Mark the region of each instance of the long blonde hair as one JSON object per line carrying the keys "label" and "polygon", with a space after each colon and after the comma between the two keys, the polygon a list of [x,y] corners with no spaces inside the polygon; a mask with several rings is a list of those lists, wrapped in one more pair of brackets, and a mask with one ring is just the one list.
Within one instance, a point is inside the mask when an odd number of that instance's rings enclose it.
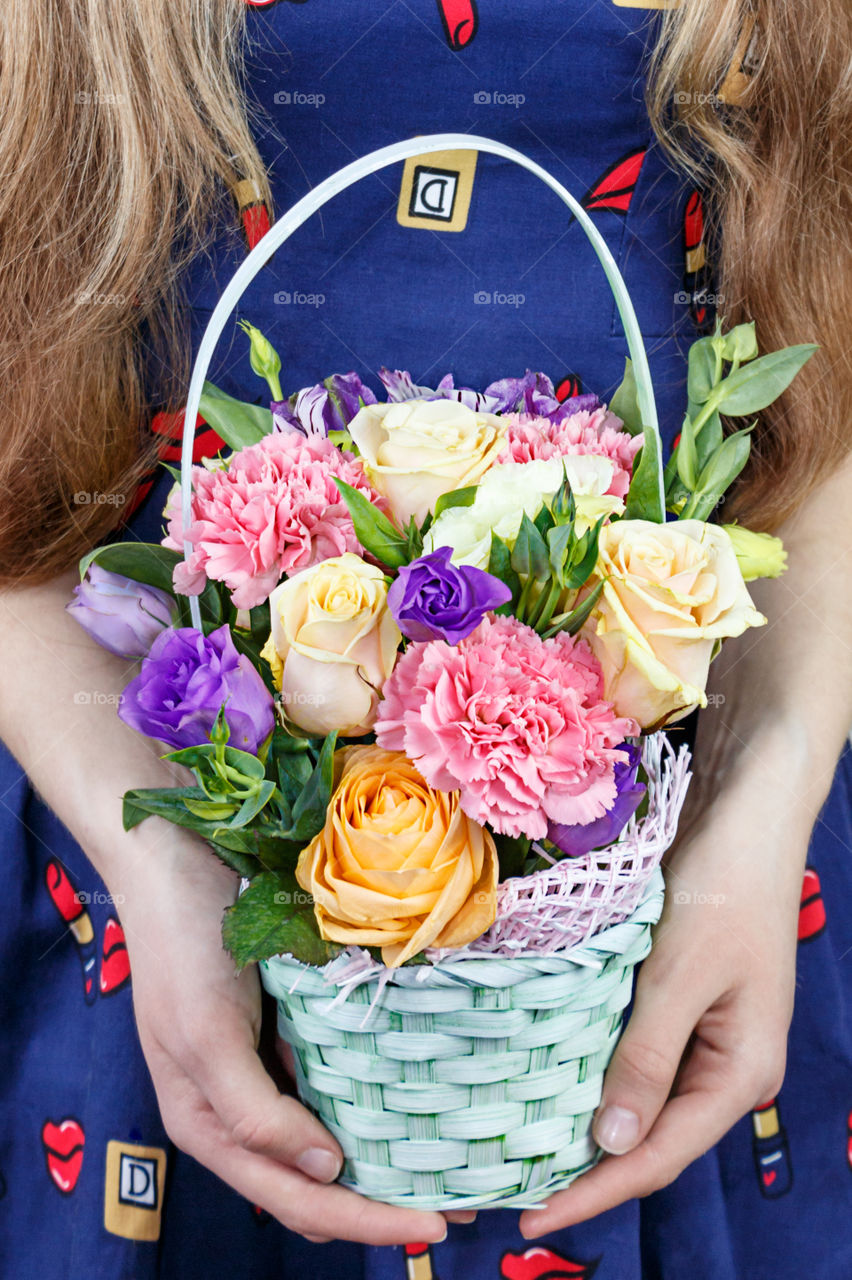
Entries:
{"label": "long blonde hair", "polygon": [[[154,453],[146,427],[145,370],[170,374],[178,397],[188,357],[176,301],[179,274],[208,231],[227,217],[226,188],[246,178],[268,199],[266,179],[253,141],[240,80],[245,0],[4,0],[0,29],[0,491],[0,584],[48,578],[112,531],[118,510]],[[808,11],[779,0],[690,0],[666,13],[650,69],[648,100],[652,123],[678,163],[690,168],[711,192],[723,310],[729,322],[753,317],[764,348],[815,339],[823,347],[778,406],[762,416],[750,465],[738,489],[735,512],[757,527],[774,528],[849,447],[852,428],[852,368],[846,344],[846,313],[852,293],[850,181],[852,138],[852,21],[847,0],[822,0],[818,20],[808,25]],[[747,91],[736,108],[716,97],[749,28],[754,32]]]}

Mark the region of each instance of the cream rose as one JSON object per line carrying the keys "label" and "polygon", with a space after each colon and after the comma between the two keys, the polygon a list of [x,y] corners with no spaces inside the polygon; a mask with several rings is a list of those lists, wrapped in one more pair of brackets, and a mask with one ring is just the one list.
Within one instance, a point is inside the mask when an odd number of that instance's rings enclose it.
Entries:
{"label": "cream rose", "polygon": [[747,590],[728,534],[720,527],[692,519],[661,524],[640,520],[623,520],[604,526],[601,532],[595,579],[605,578],[602,596],[583,630],[603,668],[605,697],[614,703],[617,713],[637,720],[646,729],[679,719],[697,706],[707,705],[705,690],[711,658],[723,638],[737,636],[751,626],[763,625],[767,619],[756,610]]}
{"label": "cream rose", "polygon": [[387,582],[381,570],[365,563],[358,555],[346,553],[306,569],[276,587],[270,596],[271,634],[261,654],[269,662],[289,720],[308,733],[320,737],[336,729],[349,736],[367,733],[372,726],[381,688],[393,668],[402,636],[387,607]]}
{"label": "cream rose", "polygon": [[581,533],[600,516],[620,513],[625,508],[621,499],[605,493],[613,478],[613,463],[606,458],[592,455],[572,455],[552,459],[494,465],[483,478],[471,507],[450,507],[437,518],[424,538],[424,552],[446,546],[452,548],[452,563],[488,569],[492,532],[513,548],[524,514],[534,519],[544,504],[554,497],[567,474],[577,508],[576,532]]}
{"label": "cream rose", "polygon": [[427,947],[461,947],[482,934],[495,920],[498,861],[493,836],[461,811],[458,792],[432,791],[405,754],[366,745],[339,750],[335,758],[336,787],[330,803],[325,826],[300,855],[296,875],[299,885],[313,896],[315,913],[322,938],[347,944],[381,947],[384,964],[396,967]]}
{"label": "cream rose", "polygon": [[386,498],[397,521],[406,526],[412,514],[420,525],[442,494],[477,483],[503,449],[505,426],[497,415],[476,411],[453,399],[431,400],[413,400],[363,406],[353,418],[348,429],[359,450],[367,475],[375,489]]}

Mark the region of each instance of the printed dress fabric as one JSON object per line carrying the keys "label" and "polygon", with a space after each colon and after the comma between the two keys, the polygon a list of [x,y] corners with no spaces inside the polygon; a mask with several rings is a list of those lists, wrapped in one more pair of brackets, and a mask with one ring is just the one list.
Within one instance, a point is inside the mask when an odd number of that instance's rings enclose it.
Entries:
{"label": "printed dress fabric", "polygon": [[[596,1280],[771,1280],[802,1275],[828,1280],[852,1276],[852,1019],[852,754],[847,747],[813,837],[803,891],[796,1004],[786,1081],[774,1103],[748,1116],[668,1189],[529,1246],[521,1239],[514,1212],[484,1212],[427,1254],[344,1244],[312,1245],[293,1235],[169,1145],[134,1029],[127,955],[116,908],[88,861],[4,751],[0,757],[3,1031],[0,1067],[5,1117],[0,1144],[0,1268],[3,1280],[265,1278],[532,1280],[594,1276]],[[687,346],[712,319],[712,282],[703,259],[700,198],[665,166],[643,108],[642,57],[659,15],[631,0],[517,0],[511,5],[469,0],[280,0],[249,11],[248,89],[261,113],[255,128],[279,212],[353,157],[400,139],[437,131],[477,132],[511,144],[542,164],[584,201],[625,275],[647,341],[667,450],[680,426]],[[501,159],[469,153],[388,167],[332,201],[281,248],[244,297],[239,312],[269,335],[282,353],[286,393],[335,371],[356,370],[378,393],[380,365],[410,369],[417,383],[434,386],[447,371],[472,388],[528,368],[547,371],[564,396],[578,385],[607,397],[620,380],[627,345],[602,271],[576,222],[537,178]],[[220,291],[247,250],[239,233],[228,232],[196,264],[187,288],[196,346]],[[264,388],[249,368],[245,335],[229,326],[210,377],[229,393],[261,401]],[[168,478],[164,473],[133,518],[129,536],[157,539]],[[248,237],[262,231],[262,210],[246,210]]]}

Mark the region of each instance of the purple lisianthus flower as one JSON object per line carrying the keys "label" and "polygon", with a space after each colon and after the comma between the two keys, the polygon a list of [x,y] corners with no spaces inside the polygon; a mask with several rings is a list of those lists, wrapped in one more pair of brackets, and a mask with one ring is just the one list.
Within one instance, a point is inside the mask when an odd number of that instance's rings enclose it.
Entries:
{"label": "purple lisianthus flower", "polygon": [[132,659],[144,656],[164,629],[172,626],[177,618],[177,603],[167,592],[104,569],[94,562],[89,566],[81,583],[74,588],[74,598],[65,608],[95,641],[118,657]]}
{"label": "purple lisianthus flower", "polygon": [[386,389],[389,402],[397,402],[415,399],[454,399],[475,411],[496,412],[497,397],[465,387],[456,388],[452,374],[448,373],[442,378],[435,389],[415,384],[409,372],[382,367],[379,371],[379,376]]}
{"label": "purple lisianthus flower", "polygon": [[556,423],[580,411],[591,412],[601,406],[598,397],[590,393],[582,394],[559,402],[552,382],[544,373],[527,370],[522,378],[504,378],[490,384],[485,390],[485,394],[496,401],[496,406],[492,411],[498,413],[524,413],[547,418]]}
{"label": "purple lisianthus flower", "polygon": [[628,761],[615,764],[614,771],[617,794],[612,806],[602,817],[587,824],[567,824],[549,823],[547,837],[563,854],[574,857],[583,855],[595,849],[603,848],[614,842],[638,806],[646,790],[645,784],[637,781],[637,773],[641,755],[639,747],[625,742],[621,748],[630,756]]}
{"label": "purple lisianthus flower", "polygon": [[345,430],[363,403],[376,404],[376,396],[354,371],[347,374],[332,374],[321,383],[300,390],[287,400],[271,402],[274,428],[279,431],[298,431],[303,434],[327,436],[330,431]]}
{"label": "purple lisianthus flower", "polygon": [[474,567],[452,565],[450,547],[442,547],[401,568],[388,591],[388,607],[403,634],[415,641],[443,640],[452,645],[457,643],[475,630],[486,613],[508,602],[511,598],[511,590],[495,576]]}
{"label": "purple lisianthus flower", "polygon": [[192,627],[171,629],[161,633],[143,662],[139,675],[127,686],[119,707],[119,717],[134,729],[178,749],[205,744],[223,705],[230,734],[229,745],[255,755],[274,728],[273,699],[248,657],[237,652],[226,624],[206,636]]}

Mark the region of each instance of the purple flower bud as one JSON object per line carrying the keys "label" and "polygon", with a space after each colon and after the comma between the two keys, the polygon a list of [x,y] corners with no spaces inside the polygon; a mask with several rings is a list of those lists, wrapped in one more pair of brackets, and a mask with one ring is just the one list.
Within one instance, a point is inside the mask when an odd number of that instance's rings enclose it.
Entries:
{"label": "purple flower bud", "polygon": [[139,675],[127,686],[119,707],[119,717],[134,729],[178,749],[205,743],[223,705],[230,734],[229,745],[255,755],[274,728],[273,699],[249,658],[237,651],[226,624],[206,636],[193,628],[175,628],[161,633],[143,662]]}
{"label": "purple flower bud", "polygon": [[441,639],[450,644],[456,644],[475,630],[486,613],[508,602],[511,598],[511,590],[493,575],[471,566],[455,566],[450,562],[451,548],[443,547],[400,569],[388,592],[388,607],[403,634],[415,641]]}
{"label": "purple flower bud", "polygon": [[624,742],[621,748],[629,755],[629,761],[614,764],[614,771],[617,794],[611,807],[604,816],[586,824],[567,824],[549,823],[547,837],[563,854],[573,857],[581,856],[595,849],[604,848],[615,841],[638,806],[646,790],[645,784],[637,781],[637,773],[641,754],[638,746]]}
{"label": "purple flower bud", "polygon": [[74,588],[74,599],[65,608],[94,640],[119,657],[130,659],[144,656],[164,629],[173,625],[178,615],[177,604],[167,592],[106,570],[93,561],[88,568],[82,582]]}

